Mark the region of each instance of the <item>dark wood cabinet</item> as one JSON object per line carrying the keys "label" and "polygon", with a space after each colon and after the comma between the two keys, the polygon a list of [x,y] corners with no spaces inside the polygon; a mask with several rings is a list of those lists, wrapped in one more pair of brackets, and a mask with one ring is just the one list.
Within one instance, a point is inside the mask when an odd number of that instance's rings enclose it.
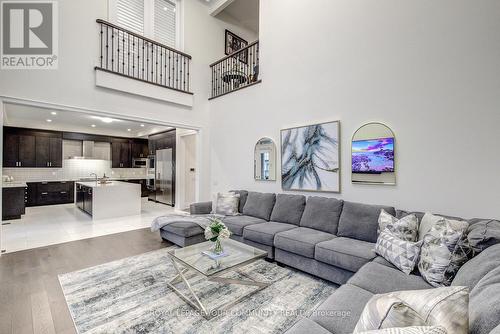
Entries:
{"label": "dark wood cabinet", "polygon": [[36,163],[35,155],[36,151],[35,136],[27,134],[22,134],[12,131],[7,128],[4,133],[3,167],[35,167]]}
{"label": "dark wood cabinet", "polygon": [[117,139],[111,143],[112,151],[111,153],[112,157],[112,168],[132,168],[131,150],[131,146],[129,141],[125,139],[126,140],[121,140]]}
{"label": "dark wood cabinet", "polygon": [[143,140],[137,139],[132,141],[131,146],[131,151],[132,159],[145,158],[149,155],[149,151],[148,142],[147,140]]}
{"label": "dark wood cabinet", "polygon": [[4,127],[4,150],[3,163],[4,167],[62,167],[62,138],[61,133],[52,131],[26,129],[18,128]]}
{"label": "dark wood cabinet", "polygon": [[2,189],[2,219],[5,220],[16,219],[20,219],[21,215],[25,214],[26,192],[26,187],[8,187]]}
{"label": "dark wood cabinet", "polygon": [[74,182],[70,181],[52,181],[50,182],[28,182],[27,199],[27,206],[37,206],[61,204],[74,203]]}
{"label": "dark wood cabinet", "polygon": [[94,214],[93,213],[92,202],[93,204],[93,196],[92,192],[93,192],[91,187],[85,187],[84,185],[83,190],[83,201],[84,199],[83,206],[83,210],[89,214],[90,215]]}
{"label": "dark wood cabinet", "polygon": [[53,167],[62,168],[62,137],[36,136],[36,167]]}

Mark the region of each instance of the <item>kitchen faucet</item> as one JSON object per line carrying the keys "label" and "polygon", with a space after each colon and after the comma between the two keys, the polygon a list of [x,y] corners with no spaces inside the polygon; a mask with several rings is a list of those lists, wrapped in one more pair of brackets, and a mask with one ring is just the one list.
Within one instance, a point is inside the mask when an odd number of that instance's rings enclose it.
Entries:
{"label": "kitchen faucet", "polygon": [[95,178],[95,181],[97,184],[98,180],[98,175],[95,173],[90,173],[90,176],[93,176],[94,174]]}

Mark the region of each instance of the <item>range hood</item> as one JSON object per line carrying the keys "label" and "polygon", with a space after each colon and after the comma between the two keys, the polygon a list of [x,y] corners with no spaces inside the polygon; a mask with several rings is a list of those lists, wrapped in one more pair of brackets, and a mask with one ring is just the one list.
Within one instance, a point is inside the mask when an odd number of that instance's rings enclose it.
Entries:
{"label": "range hood", "polygon": [[80,159],[80,160],[84,159],[99,160],[103,160],[101,156],[101,158],[96,156],[95,148],[95,144],[94,141],[82,141],[82,155],[80,156],[72,156],[68,158],[73,159]]}

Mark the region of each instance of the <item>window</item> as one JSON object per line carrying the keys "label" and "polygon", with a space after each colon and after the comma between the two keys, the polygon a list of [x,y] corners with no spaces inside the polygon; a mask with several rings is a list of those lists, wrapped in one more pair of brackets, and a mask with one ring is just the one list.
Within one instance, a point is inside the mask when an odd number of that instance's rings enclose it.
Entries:
{"label": "window", "polygon": [[177,49],[181,49],[180,20],[180,0],[109,0],[109,11],[110,21],[115,23],[120,26],[154,40],[158,42]]}

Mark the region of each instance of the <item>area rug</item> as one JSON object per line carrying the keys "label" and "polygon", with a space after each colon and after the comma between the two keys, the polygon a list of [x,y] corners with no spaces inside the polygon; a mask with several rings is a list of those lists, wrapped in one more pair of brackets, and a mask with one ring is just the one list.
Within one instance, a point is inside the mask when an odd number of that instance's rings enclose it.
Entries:
{"label": "area rug", "polygon": [[[58,275],[77,333],[246,333],[282,333],[301,317],[306,315],[334,292],[336,285],[303,273],[261,260],[243,268],[243,271],[260,281],[273,281],[272,285],[242,300],[226,312],[221,313],[209,320],[205,319],[168,287],[166,283],[177,274],[167,256],[168,248],[147,253],[66,274]],[[202,279],[193,279],[192,287],[207,308],[212,309],[229,301],[234,300],[254,287],[235,285],[222,285]],[[239,278],[237,273],[229,273],[223,277]],[[179,285],[180,289],[185,292],[183,285]]]}

